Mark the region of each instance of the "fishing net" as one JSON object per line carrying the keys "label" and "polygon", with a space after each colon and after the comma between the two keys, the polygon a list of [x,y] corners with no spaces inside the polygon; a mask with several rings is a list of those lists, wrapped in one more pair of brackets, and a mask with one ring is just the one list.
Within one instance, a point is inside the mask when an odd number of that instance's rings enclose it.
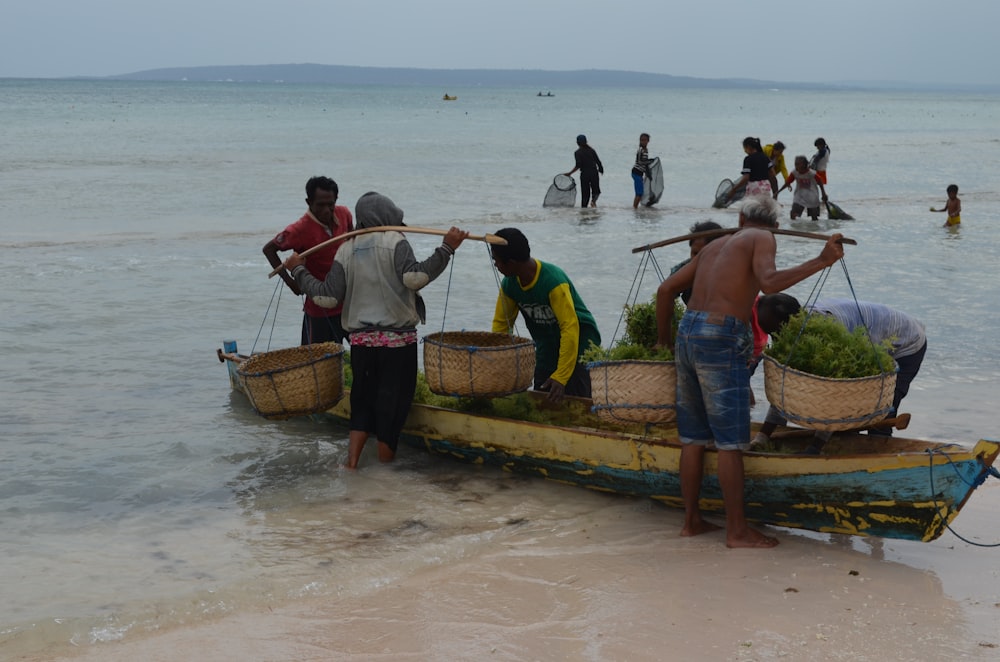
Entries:
{"label": "fishing net", "polygon": [[743,198],[745,194],[745,186],[740,187],[730,200],[727,201],[725,198],[733,188],[734,182],[729,179],[725,179],[720,182],[715,195],[714,208],[725,208],[729,206],[733,203]]}
{"label": "fishing net", "polygon": [[831,220],[854,220],[853,216],[852,216],[847,213],[840,207],[834,203],[827,201],[826,205],[828,213],[828,218]]}
{"label": "fishing net", "polygon": [[544,198],[543,206],[564,207],[573,207],[576,203],[576,183],[573,178],[564,174],[558,174],[554,178]]}
{"label": "fishing net", "polygon": [[660,201],[664,189],[662,167],[659,157],[655,157],[649,161],[647,171],[644,177],[644,183],[642,200],[642,204],[648,207],[653,205]]}

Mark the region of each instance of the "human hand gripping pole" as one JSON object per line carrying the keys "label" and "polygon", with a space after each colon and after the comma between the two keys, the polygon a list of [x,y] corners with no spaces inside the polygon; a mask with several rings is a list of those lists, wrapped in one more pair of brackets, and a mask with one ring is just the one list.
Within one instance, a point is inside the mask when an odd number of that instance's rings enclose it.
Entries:
{"label": "human hand gripping pole", "polygon": [[[495,245],[507,245],[507,240],[493,234],[477,235],[465,234],[453,247],[449,241],[449,234],[453,231],[460,233],[466,232],[453,228],[447,231],[438,229],[407,226],[375,226],[377,227],[366,228],[342,234],[327,240],[301,253],[295,253],[284,261],[282,265],[274,269],[269,273],[268,278],[275,276],[284,269],[290,270],[302,263],[300,260],[315,252],[335,243],[357,236],[374,232],[394,231],[411,233],[436,235],[445,237],[445,242],[454,249],[458,247],[465,238]],[[456,235],[452,234],[452,241],[456,240]]]}

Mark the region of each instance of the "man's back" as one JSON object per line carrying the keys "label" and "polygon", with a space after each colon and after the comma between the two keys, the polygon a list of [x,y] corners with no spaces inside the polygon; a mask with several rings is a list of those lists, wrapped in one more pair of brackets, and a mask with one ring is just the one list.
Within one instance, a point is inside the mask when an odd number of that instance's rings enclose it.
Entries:
{"label": "man's back", "polygon": [[773,235],[765,230],[745,228],[733,235],[717,239],[704,247],[697,257],[698,262],[691,299],[688,303],[689,309],[707,312],[716,312],[732,316],[749,323],[752,313],[752,305],[761,287],[753,269],[755,252],[770,250],[772,264],[775,245]]}

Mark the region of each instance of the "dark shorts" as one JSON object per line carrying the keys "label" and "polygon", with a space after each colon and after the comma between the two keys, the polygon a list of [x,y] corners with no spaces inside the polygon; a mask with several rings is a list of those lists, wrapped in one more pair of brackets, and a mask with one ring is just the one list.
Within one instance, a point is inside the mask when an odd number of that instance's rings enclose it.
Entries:
{"label": "dark shorts", "polygon": [[328,342],[334,342],[343,344],[347,334],[341,324],[341,315],[326,317],[314,317],[304,313],[301,336],[301,344],[304,345]]}
{"label": "dark shorts", "polygon": [[802,204],[793,203],[791,209],[791,217],[796,218],[801,215],[804,210],[806,211],[808,216],[813,217],[818,217],[820,213],[820,207],[806,208],[801,205]]}
{"label": "dark shorts", "polygon": [[750,373],[748,364],[753,348],[752,332],[748,324],[732,316],[688,310],[685,314],[678,327],[675,359],[677,371],[677,424],[680,440],[686,444],[705,445],[713,441],[720,450],[747,450],[750,440]]}
{"label": "dark shorts", "polygon": [[395,452],[401,432],[413,400],[417,379],[417,343],[397,347],[380,347],[352,346],[350,355],[353,380],[350,396],[351,406],[350,429],[374,434],[377,440],[386,444]]}

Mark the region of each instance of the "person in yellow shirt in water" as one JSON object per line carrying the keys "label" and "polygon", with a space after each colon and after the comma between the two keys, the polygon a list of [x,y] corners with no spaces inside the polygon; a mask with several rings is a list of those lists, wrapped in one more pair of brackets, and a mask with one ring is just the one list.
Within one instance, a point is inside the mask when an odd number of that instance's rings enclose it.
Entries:
{"label": "person in yellow shirt in water", "polygon": [[788,180],[788,172],[783,155],[785,148],[784,142],[776,141],[775,143],[766,145],[763,148],[764,153],[772,163],[775,173],[780,172],[784,181]]}
{"label": "person in yellow shirt in water", "polygon": [[948,186],[946,190],[948,197],[945,206],[939,209],[931,207],[929,211],[936,212],[947,212],[948,216],[944,227],[960,225],[961,221],[960,215],[961,211],[961,202],[958,196],[958,186],[954,184]]}

